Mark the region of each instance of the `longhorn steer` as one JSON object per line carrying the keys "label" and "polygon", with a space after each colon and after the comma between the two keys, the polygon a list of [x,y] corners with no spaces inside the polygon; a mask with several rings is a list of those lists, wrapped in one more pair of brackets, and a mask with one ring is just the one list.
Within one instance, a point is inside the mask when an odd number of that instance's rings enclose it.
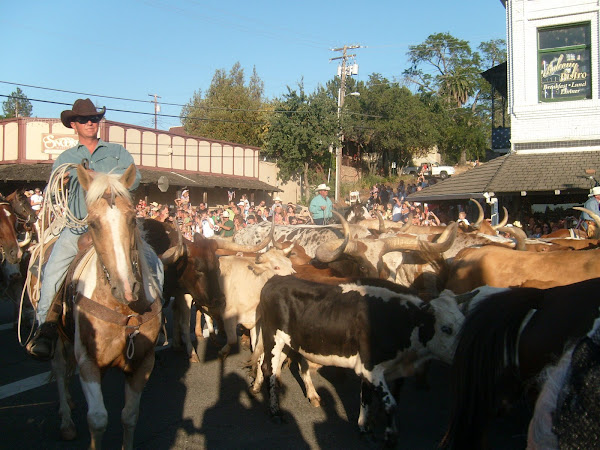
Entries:
{"label": "longhorn steer", "polygon": [[[275,230],[274,240],[282,242],[293,241],[302,246],[310,257],[314,257],[316,249],[323,243],[334,239],[343,238],[343,229],[341,225],[320,226],[300,225],[282,226],[278,225]],[[235,234],[233,242],[244,245],[255,245],[262,240],[269,232],[271,224],[264,222],[263,223],[246,227]],[[364,227],[352,224],[350,227],[350,236],[353,238],[362,238],[372,234]]]}
{"label": "longhorn steer", "polygon": [[[426,303],[396,285],[381,280],[342,284],[335,286],[315,283],[289,276],[271,278],[263,288],[258,309],[260,336],[252,360],[261,363],[262,375],[269,380],[270,412],[275,417],[279,417],[278,386],[281,368],[287,354],[292,350],[313,363],[353,369],[362,379],[361,396],[361,408],[358,423],[361,432],[368,432],[367,419],[368,407],[373,388],[381,397],[388,419],[385,435],[387,441],[394,441],[396,437],[395,413],[396,403],[387,386],[385,376],[392,372],[396,377],[411,375],[419,364],[435,356],[447,362],[451,362],[455,339],[464,319],[453,298],[443,297]],[[302,368],[302,377],[307,385],[308,398],[316,396],[305,364]],[[252,391],[259,392],[263,378],[259,370]]]}
{"label": "longhorn steer", "polygon": [[514,287],[525,286],[546,288],[560,286],[594,278],[600,277],[600,249],[581,251],[573,251],[567,250],[537,253],[531,252],[520,252],[505,248],[494,246],[486,246],[479,248],[471,248],[463,249],[454,259],[450,266],[446,288],[456,293],[463,293],[484,285],[499,287]]}

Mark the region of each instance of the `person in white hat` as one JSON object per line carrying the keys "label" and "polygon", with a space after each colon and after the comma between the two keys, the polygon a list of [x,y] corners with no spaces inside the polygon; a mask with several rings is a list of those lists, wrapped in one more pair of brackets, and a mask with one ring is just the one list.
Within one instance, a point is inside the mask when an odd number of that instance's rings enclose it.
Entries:
{"label": "person in white hat", "polygon": [[309,206],[309,210],[312,216],[314,223],[318,225],[325,225],[332,216],[333,203],[328,196],[328,193],[330,189],[326,184],[320,184],[316,189],[318,193],[311,201]]}
{"label": "person in white hat", "polygon": [[[600,186],[596,186],[590,190],[589,198],[584,205],[585,208],[590,210],[596,214],[600,216]],[[582,215],[587,233],[589,238],[594,238],[597,226],[597,225],[591,216],[585,212],[583,212]]]}

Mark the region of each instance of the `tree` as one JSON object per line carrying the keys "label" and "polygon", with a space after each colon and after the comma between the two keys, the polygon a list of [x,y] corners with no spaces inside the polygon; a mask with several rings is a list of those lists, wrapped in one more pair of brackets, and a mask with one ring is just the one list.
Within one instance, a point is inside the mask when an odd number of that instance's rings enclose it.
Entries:
{"label": "tree", "polygon": [[313,94],[306,95],[302,82],[300,82],[296,91],[288,87],[288,93],[273,103],[275,112],[271,116],[262,153],[267,157],[275,159],[279,170],[278,178],[285,181],[290,179],[297,180],[302,174],[302,181],[305,199],[310,197],[311,172],[320,174],[320,182],[324,182],[326,178],[324,174],[326,166],[330,165],[331,155],[328,147],[337,140],[337,131],[336,102],[323,88],[317,88]]}
{"label": "tree", "polygon": [[[406,79],[417,85],[420,92],[438,96],[443,103],[440,113],[445,110],[444,118],[440,123],[444,125],[441,130],[442,138],[439,149],[446,149],[452,158],[456,157],[455,152],[459,151],[460,155],[458,159],[464,164],[468,153],[478,155],[483,151],[481,138],[485,132],[491,109],[487,103],[482,109],[478,103],[481,97],[487,100],[491,97],[489,85],[480,75],[483,70],[483,66],[498,62],[505,50],[502,40],[484,42],[479,47],[485,57],[483,61],[480,53],[472,51],[467,41],[460,40],[447,33],[432,34],[421,44],[409,47],[408,56],[412,66],[404,72]],[[463,111],[465,105],[470,111]]]}
{"label": "tree", "polygon": [[229,73],[221,69],[216,70],[209,88],[204,98],[201,90],[195,92],[193,97],[190,101],[182,110],[182,122],[185,130],[188,134],[254,146],[261,146],[263,142],[264,126],[266,119],[262,100],[264,88],[264,84],[254,69],[248,84],[246,86],[244,72],[239,63],[234,63]]}
{"label": "tree", "polygon": [[409,47],[408,57],[411,67],[403,72],[409,82],[416,83],[422,93],[433,92],[443,97],[451,104],[461,108],[476,93],[479,77],[479,54],[472,51],[467,41],[457,39],[448,33],[438,33],[429,36],[423,43]]}
{"label": "tree", "polygon": [[418,95],[413,94],[408,88],[390,81],[378,74],[372,74],[368,82],[360,87],[361,96],[347,105],[349,110],[343,113],[343,128],[347,140],[356,142],[356,146],[369,154],[369,171],[374,174],[378,168],[383,168],[390,172],[390,162],[395,161],[407,162],[415,155],[424,153],[436,145],[439,139],[435,116],[429,105]]}
{"label": "tree", "polygon": [[29,100],[22,90],[18,86],[15,92],[13,92],[3,104],[3,108],[5,116],[5,118],[26,117],[31,117],[32,110],[32,106]]}

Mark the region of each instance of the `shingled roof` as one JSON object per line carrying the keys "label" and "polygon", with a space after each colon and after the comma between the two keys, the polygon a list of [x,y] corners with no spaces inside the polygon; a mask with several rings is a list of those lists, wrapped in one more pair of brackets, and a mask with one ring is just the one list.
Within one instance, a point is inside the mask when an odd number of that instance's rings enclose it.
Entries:
{"label": "shingled roof", "polygon": [[[170,186],[181,186],[211,188],[217,188],[224,187],[229,188],[234,187],[240,189],[249,189],[269,191],[281,191],[280,189],[257,179],[242,178],[230,176],[203,174],[193,174],[187,173],[183,174],[173,171],[140,169],[142,177],[141,184],[155,184],[161,176],[167,176]],[[0,180],[6,181],[47,182],[51,174],[52,164],[44,163],[39,163],[35,164],[0,164]]]}
{"label": "shingled roof", "polygon": [[600,151],[573,151],[571,152],[524,153],[511,153],[494,159],[480,166],[459,175],[454,176],[408,196],[410,201],[426,201],[480,198],[487,192],[493,192],[497,195],[508,194],[516,194],[525,191],[529,194],[546,194],[556,190],[575,192],[588,192],[590,188],[590,180],[585,173],[585,169],[595,169],[600,175]]}

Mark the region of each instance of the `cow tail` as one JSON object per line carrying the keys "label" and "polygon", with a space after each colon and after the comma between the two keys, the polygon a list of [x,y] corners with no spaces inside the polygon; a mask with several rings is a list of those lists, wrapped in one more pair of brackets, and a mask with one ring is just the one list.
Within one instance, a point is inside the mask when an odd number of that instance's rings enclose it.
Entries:
{"label": "cow tail", "polygon": [[512,371],[512,375],[517,374],[516,348],[521,324],[530,310],[539,306],[540,290],[523,288],[493,295],[481,302],[466,319],[461,331],[451,370],[451,415],[446,433],[440,445],[441,448],[480,448],[484,446],[484,437],[489,419],[497,412],[499,394],[498,390],[501,379],[508,374],[507,369]]}

